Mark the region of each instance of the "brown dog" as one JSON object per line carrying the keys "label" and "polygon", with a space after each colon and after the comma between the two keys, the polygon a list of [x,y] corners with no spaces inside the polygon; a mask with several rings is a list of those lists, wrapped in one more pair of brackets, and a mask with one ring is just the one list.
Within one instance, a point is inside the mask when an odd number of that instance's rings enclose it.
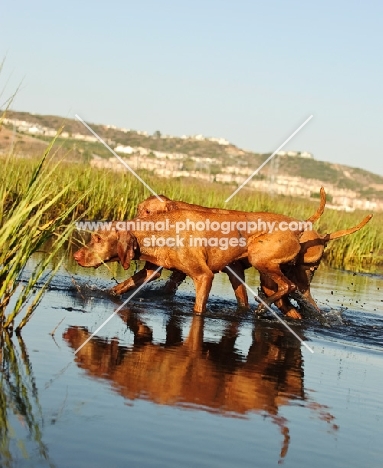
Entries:
{"label": "brown dog", "polygon": [[[129,223],[135,223],[134,228],[119,230],[117,223],[110,232],[101,231],[93,234],[90,244],[75,253],[74,257],[81,266],[96,267],[107,261],[119,261],[127,270],[132,259],[142,259],[171,270],[178,270],[192,278],[196,289],[195,312],[202,313],[205,309],[208,296],[211,288],[214,272],[222,271],[226,266],[236,261],[248,258],[249,263],[276,285],[276,290],[266,301],[271,304],[297,288],[282,272],[280,266],[294,260],[300,251],[299,237],[303,228],[296,228],[277,231],[257,230],[254,234],[238,223],[254,223],[259,226],[262,222],[269,226],[271,222],[297,226],[297,220],[279,214],[234,212],[226,213],[209,213],[209,222],[222,226],[228,222],[232,229],[229,233],[216,232],[217,237],[212,237],[211,230],[207,226],[207,213],[190,210],[177,210],[135,219]],[[183,239],[187,241],[173,244],[179,235],[176,224],[185,223],[185,219],[204,228],[198,229],[198,236],[195,236],[195,229],[189,226],[183,230]],[[206,240],[192,245],[187,242],[196,238]],[[136,227],[146,222],[147,226],[152,223],[146,231]],[[161,244],[156,241],[161,238]],[[228,248],[221,248],[224,244]]]}
{"label": "brown dog", "polygon": [[[155,214],[174,211],[180,209],[189,209],[211,215],[212,213],[242,215],[248,216],[249,212],[242,212],[235,210],[227,210],[215,208],[209,208],[180,201],[174,201],[160,194],[161,202],[156,196],[152,196],[139,204],[137,210],[137,216],[140,218]],[[245,308],[249,307],[246,288],[243,283],[245,282],[244,270],[251,266],[247,259],[241,259],[232,263],[221,271],[227,273],[232,286],[239,306]],[[132,277],[112,288],[112,292],[119,295],[138,286],[150,278],[150,282],[158,278],[161,274],[156,272],[156,265],[146,262],[144,269],[132,276]],[[170,293],[174,293],[177,289],[179,285],[186,277],[185,273],[178,271],[174,271],[165,286],[165,292]],[[326,196],[323,186],[320,192],[321,195],[320,204],[316,213],[306,220],[307,223],[314,223],[323,213],[326,201]],[[298,318],[299,314],[290,303],[290,306],[280,310],[294,318]],[[267,285],[266,278],[263,284]]]}
{"label": "brown dog", "polygon": [[[316,303],[311,294],[310,285],[315,272],[318,268],[323,257],[325,248],[328,242],[356,232],[366,225],[374,215],[371,214],[367,216],[357,225],[348,229],[338,231],[325,235],[321,235],[313,230],[303,232],[300,238],[301,249],[294,263],[287,264],[282,266],[282,271],[297,287],[298,292],[301,293],[304,302],[308,302],[312,306],[319,312],[319,308]],[[261,275],[261,287],[263,292],[268,296],[272,295],[275,290],[275,286],[268,278]],[[288,313],[292,306],[286,295],[279,300],[275,304],[279,309],[290,316],[293,315]]]}

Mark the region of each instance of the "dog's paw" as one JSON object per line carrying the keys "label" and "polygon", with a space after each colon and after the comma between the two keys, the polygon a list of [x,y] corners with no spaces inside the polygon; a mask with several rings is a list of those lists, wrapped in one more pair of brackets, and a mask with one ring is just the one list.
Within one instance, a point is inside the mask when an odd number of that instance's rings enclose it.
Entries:
{"label": "dog's paw", "polygon": [[264,304],[260,303],[262,304],[259,304],[257,308],[256,308],[254,312],[257,317],[259,317],[263,315],[267,312],[267,310]]}
{"label": "dog's paw", "polygon": [[301,320],[302,318],[301,314],[295,309],[291,309],[284,315],[287,317],[294,320]]}
{"label": "dog's paw", "polygon": [[113,288],[107,291],[110,296],[115,297],[119,296],[121,294],[118,294]]}
{"label": "dog's paw", "polygon": [[237,304],[237,311],[240,312],[247,312],[251,310],[251,308],[249,304]]}
{"label": "dog's paw", "polygon": [[118,296],[122,295],[124,291],[120,286],[119,284],[109,290],[109,294],[112,296]]}

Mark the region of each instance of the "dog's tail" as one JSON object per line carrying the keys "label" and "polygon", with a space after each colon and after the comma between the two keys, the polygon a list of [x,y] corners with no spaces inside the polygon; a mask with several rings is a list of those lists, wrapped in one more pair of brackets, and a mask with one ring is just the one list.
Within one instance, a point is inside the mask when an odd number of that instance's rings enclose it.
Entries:
{"label": "dog's tail", "polygon": [[371,213],[370,215],[366,216],[359,224],[351,228],[334,232],[326,235],[322,237],[325,243],[330,242],[328,241],[333,240],[353,233],[359,230],[367,224],[373,216]]}
{"label": "dog's tail", "polygon": [[321,216],[323,214],[326,202],[326,196],[325,189],[322,187],[321,186],[320,193],[320,204],[316,212],[310,217],[306,220],[307,224],[308,222],[312,223],[316,222]]}

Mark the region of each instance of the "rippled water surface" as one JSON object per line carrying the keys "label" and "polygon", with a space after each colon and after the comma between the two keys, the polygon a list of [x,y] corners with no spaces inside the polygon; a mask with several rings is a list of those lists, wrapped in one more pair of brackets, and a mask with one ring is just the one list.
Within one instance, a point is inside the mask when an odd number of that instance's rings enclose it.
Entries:
{"label": "rippled water surface", "polygon": [[[23,332],[23,339],[12,338],[3,345],[0,395],[2,416],[0,465],[14,467],[193,467],[274,467],[281,463],[287,467],[381,467],[383,456],[382,436],[383,422],[383,277],[378,275],[359,275],[322,268],[317,273],[311,290],[327,317],[324,325],[313,319],[289,324],[314,352],[312,353],[273,317],[255,320],[251,313],[238,315],[229,282],[223,273],[216,276],[205,317],[193,316],[194,289],[191,282],[185,282],[173,298],[160,296],[161,282],[148,286],[123,308],[77,353],[78,348],[123,303],[108,296],[106,289],[114,284],[110,277],[122,278],[127,274],[120,270],[88,270],[69,265],[55,279],[32,319]],[[246,275],[250,287],[258,288],[258,277],[251,273]]]}

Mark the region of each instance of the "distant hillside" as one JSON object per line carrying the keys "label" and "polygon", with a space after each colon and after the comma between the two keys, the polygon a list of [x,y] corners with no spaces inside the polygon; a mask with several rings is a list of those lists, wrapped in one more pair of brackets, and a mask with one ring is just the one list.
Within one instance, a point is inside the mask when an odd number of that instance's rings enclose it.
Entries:
{"label": "distant hillside", "polygon": [[[156,173],[156,160],[163,158],[170,160],[177,159],[177,162],[162,164],[162,175],[168,177],[198,176],[198,170],[206,180],[238,185],[250,175],[269,155],[245,151],[222,139],[207,138],[200,136],[180,137],[164,136],[158,131],[152,135],[129,129],[120,129],[109,125],[90,124],[93,130],[105,140],[113,148],[131,148],[131,154],[122,157],[137,158],[143,169],[152,170]],[[344,201],[347,197],[351,200],[361,199],[365,201],[363,208],[369,208],[367,200],[374,200],[383,207],[383,177],[364,170],[347,166],[297,156],[280,155],[274,164],[267,164],[253,180],[253,187],[261,190],[270,189],[291,195],[315,196],[320,185],[324,185],[330,194],[341,204],[350,203]],[[15,151],[23,154],[39,150],[50,141],[55,130],[64,127],[64,132],[59,140],[62,147],[60,151],[74,161],[81,159],[91,162],[94,158],[111,159],[111,154],[107,149],[92,137],[86,128],[76,120],[55,116],[31,114],[27,112],[8,111],[6,117],[12,121],[22,121],[35,126],[34,130],[27,126],[5,123],[3,137],[0,132],[0,151],[3,151],[12,144]],[[288,190],[293,185],[297,187],[295,191]],[[300,191],[298,187],[307,187]],[[354,203],[354,208],[360,206]],[[40,129],[52,129],[48,131]]]}
{"label": "distant hillside", "polygon": [[[128,145],[136,147],[143,147],[157,151],[177,153],[185,153],[191,156],[197,156],[224,157],[230,155],[234,155],[243,154],[244,152],[233,145],[224,146],[212,141],[191,139],[186,139],[174,137],[167,138],[162,136],[160,132],[156,132],[152,135],[146,135],[139,131],[131,130],[124,132],[111,126],[96,124],[91,124],[91,128],[105,140],[112,140],[115,144]],[[49,128],[58,129],[64,126],[65,130],[71,136],[78,134],[89,133],[85,127],[79,122],[75,120],[56,116],[32,114],[25,112],[8,111],[6,116],[10,119],[24,120],[34,124]]]}
{"label": "distant hillside", "polygon": [[287,175],[301,177],[307,179],[315,179],[323,181],[325,183],[330,183],[342,189],[348,189],[356,191],[360,193],[368,192],[383,196],[383,177],[372,173],[362,169],[322,161],[289,157],[284,156],[280,158],[279,168],[280,172]]}

